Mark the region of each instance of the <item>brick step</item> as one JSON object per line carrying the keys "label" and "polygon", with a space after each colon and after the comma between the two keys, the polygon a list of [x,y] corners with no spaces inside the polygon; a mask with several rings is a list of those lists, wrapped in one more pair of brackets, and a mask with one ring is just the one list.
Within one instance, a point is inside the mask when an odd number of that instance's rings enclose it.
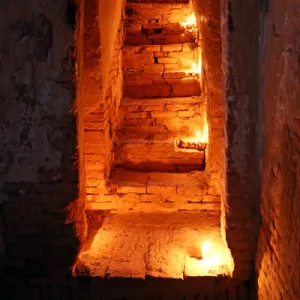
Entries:
{"label": "brick step", "polygon": [[197,40],[197,30],[195,26],[185,26],[185,22],[191,17],[192,13],[190,5],[182,3],[178,4],[170,3],[126,3],[125,34],[125,44],[134,45],[148,45],[152,44],[165,45],[183,43],[195,43]]}
{"label": "brick step", "polygon": [[163,78],[166,79],[178,79],[194,77],[197,78],[198,72],[197,68],[198,64],[199,49],[196,44],[176,44],[172,45],[129,46],[123,47],[123,72],[125,76],[125,80],[149,79],[158,80]]}
{"label": "brick step", "polygon": [[127,0],[128,3],[166,3],[170,4],[171,3],[176,4],[185,3],[189,3],[189,0]]}
{"label": "brick step", "polygon": [[[88,211],[88,234],[78,258],[77,270],[84,275],[106,278],[137,278],[144,279],[148,276],[162,278],[182,279],[189,277],[229,275],[230,271],[229,264],[226,259],[226,245],[222,239],[220,223],[220,212],[202,212],[150,213],[132,213],[132,212],[112,214]],[[202,258],[202,247],[207,240],[212,243],[209,253],[210,257],[222,257],[219,263],[207,264],[206,260]],[[148,297],[148,299],[154,299],[159,297]]]}
{"label": "brick step", "polygon": [[200,83],[198,79],[192,78],[186,78],[182,79],[166,79],[156,80],[146,79],[134,81],[124,81],[124,95],[128,97],[137,98],[150,98],[173,97],[182,97],[197,96],[201,94]]}
{"label": "brick step", "polygon": [[194,135],[197,131],[201,131],[202,129],[206,107],[205,102],[202,97],[175,97],[173,98],[163,98],[143,99],[123,98],[120,105],[119,110],[118,130],[136,132],[172,132],[190,134]]}
{"label": "brick step", "polygon": [[206,172],[197,171],[184,174],[180,173],[146,172],[139,172],[121,168],[115,168],[115,170],[106,186],[102,187],[93,182],[94,186],[90,182],[87,191],[87,195],[88,209],[103,210],[129,211],[136,212],[149,212],[154,211],[169,212],[201,210],[220,210],[220,196],[215,194],[214,183]]}
{"label": "brick step", "polygon": [[145,172],[157,171],[163,172],[184,173],[197,170],[205,170],[205,151],[189,150],[177,148],[176,141],[180,139],[192,139],[192,137],[180,136],[180,134],[172,132],[154,133],[130,132],[122,133],[124,132],[118,131],[116,138],[116,143],[114,151],[115,155],[114,166]]}

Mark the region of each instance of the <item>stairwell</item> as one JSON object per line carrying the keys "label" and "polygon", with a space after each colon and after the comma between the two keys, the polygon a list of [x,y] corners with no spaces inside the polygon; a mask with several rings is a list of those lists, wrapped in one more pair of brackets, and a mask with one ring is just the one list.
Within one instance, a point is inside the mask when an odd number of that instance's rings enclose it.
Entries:
{"label": "stairwell", "polygon": [[[81,266],[78,267],[82,273],[86,272],[90,275],[105,277],[124,277],[143,278],[147,276],[169,278],[216,275],[228,273],[225,259],[214,269],[202,264],[200,259],[204,257],[203,246],[213,240],[212,255],[226,252],[220,229],[220,195],[213,183],[217,180],[206,169],[206,150],[187,149],[178,148],[178,141],[200,142],[197,138],[197,132],[205,132],[207,103],[202,91],[201,72],[201,53],[199,43],[199,33],[193,19],[192,4],[186,0],[126,0],[124,27],[125,33],[125,44],[123,48],[123,98],[120,104],[118,115],[118,124],[114,139],[112,171],[106,185],[98,188],[99,200],[89,204],[90,209],[101,211],[100,217],[91,211],[88,215],[90,224],[88,240],[80,255]],[[99,230],[99,223],[103,224]]]}

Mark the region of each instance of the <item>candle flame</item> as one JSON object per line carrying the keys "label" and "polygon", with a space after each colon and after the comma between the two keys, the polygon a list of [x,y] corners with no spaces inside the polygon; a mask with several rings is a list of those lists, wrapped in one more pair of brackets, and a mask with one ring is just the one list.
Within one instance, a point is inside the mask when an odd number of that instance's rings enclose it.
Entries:
{"label": "candle flame", "polygon": [[220,267],[222,263],[222,259],[220,253],[212,253],[217,249],[213,249],[212,244],[210,241],[205,241],[202,246],[202,259],[200,262],[203,268],[204,267],[206,269],[214,269]]}
{"label": "candle flame", "polygon": [[193,74],[197,74],[201,75],[202,69],[202,54],[200,46],[197,51],[197,62],[193,62],[192,64],[192,68]]}
{"label": "candle flame", "polygon": [[204,243],[202,247],[202,256],[203,258],[207,258],[209,255],[209,254],[211,247],[211,242],[208,241],[204,242]]}
{"label": "candle flame", "polygon": [[190,27],[195,27],[196,25],[196,18],[195,13],[192,13],[188,18],[187,16],[186,22],[181,22],[181,25],[185,27],[185,28]]}
{"label": "candle flame", "polygon": [[196,142],[199,143],[207,143],[208,141],[208,129],[206,125],[202,132],[198,131],[196,133]]}

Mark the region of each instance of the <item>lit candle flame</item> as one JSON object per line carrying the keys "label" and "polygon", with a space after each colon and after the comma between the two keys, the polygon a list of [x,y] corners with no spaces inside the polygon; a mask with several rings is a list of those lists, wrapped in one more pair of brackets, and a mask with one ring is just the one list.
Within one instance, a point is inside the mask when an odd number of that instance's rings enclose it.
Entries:
{"label": "lit candle flame", "polygon": [[199,74],[200,76],[202,68],[202,63],[201,48],[198,48],[198,52],[197,56],[198,56],[197,62],[192,62],[192,70],[194,74]]}
{"label": "lit candle flame", "polygon": [[202,132],[198,131],[196,133],[196,142],[199,143],[207,143],[208,141],[208,129],[206,125],[205,128]]}
{"label": "lit candle flame", "polygon": [[218,267],[222,264],[222,260],[220,254],[216,253],[211,253],[212,251],[212,243],[209,241],[207,241],[203,243],[202,248],[202,258],[201,263],[204,268],[209,269],[213,269]]}
{"label": "lit candle flame", "polygon": [[202,256],[203,258],[207,258],[209,255],[209,254],[211,247],[211,242],[208,241],[204,242],[204,243],[202,247]]}
{"label": "lit candle flame", "polygon": [[195,27],[196,25],[196,17],[194,13],[192,13],[186,20],[186,22],[182,22],[181,25],[185,27]]}

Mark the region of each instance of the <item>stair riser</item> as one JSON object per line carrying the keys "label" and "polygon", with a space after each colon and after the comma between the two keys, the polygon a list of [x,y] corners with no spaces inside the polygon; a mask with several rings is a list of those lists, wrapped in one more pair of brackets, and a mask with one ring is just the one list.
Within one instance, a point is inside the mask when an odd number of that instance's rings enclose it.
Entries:
{"label": "stair riser", "polygon": [[123,144],[126,141],[122,140],[122,144],[118,146],[115,153],[115,165],[122,168],[133,169],[146,172],[150,171],[173,172],[184,172],[204,169],[204,152],[196,151],[193,152],[179,151],[171,141],[168,143],[157,143],[153,144],[149,143],[133,143]]}
{"label": "stair riser", "polygon": [[[162,75],[161,78],[175,78],[173,79],[195,76],[193,66],[197,66],[198,58],[198,48],[193,44],[186,45],[152,46],[125,47],[123,51],[123,70],[126,80],[129,80],[131,74],[136,74],[145,79],[150,78],[154,74],[158,74]],[[169,73],[180,73],[173,75]]]}
{"label": "stair riser", "polygon": [[170,194],[164,188],[164,192],[155,194],[145,193],[119,193],[108,195],[87,195],[87,209],[92,210],[110,210],[118,212],[124,212],[128,211],[133,212],[144,212],[148,213],[159,212],[164,212],[193,211],[220,211],[220,202],[202,202],[200,201],[206,197],[200,196],[193,196]]}
{"label": "stair riser", "polygon": [[151,35],[141,34],[127,34],[125,39],[125,43],[129,45],[165,45],[185,43],[195,43],[196,41],[195,34],[188,32],[180,32],[176,34],[155,34]]}
{"label": "stair riser", "polygon": [[221,190],[220,179],[209,173],[203,172],[181,173],[143,172],[139,172],[116,168],[109,181],[103,187],[103,182],[95,180],[87,182],[86,199],[89,207],[96,210],[141,211],[147,212],[152,210],[157,211],[169,211],[169,212],[181,210],[220,210]]}
{"label": "stair riser", "polygon": [[173,97],[182,97],[197,96],[201,95],[200,82],[195,79],[186,79],[178,80],[174,79],[158,80],[144,79],[146,80],[137,80],[135,84],[126,82],[124,84],[124,95],[128,97],[137,98],[150,98]]}
{"label": "stair riser", "polygon": [[175,118],[169,119],[161,118],[135,119],[126,119],[121,122],[122,130],[126,131],[127,130],[138,132],[166,132],[171,131],[176,132],[187,133],[196,132],[196,128],[202,128],[196,124],[203,124],[203,118],[199,116],[200,117],[188,118],[189,119]]}
{"label": "stair riser", "polygon": [[184,3],[189,3],[189,0],[127,0],[128,3],[171,3],[175,4]]}
{"label": "stair riser", "polygon": [[118,128],[121,129],[123,125],[125,120],[129,121],[124,123],[131,124],[130,123],[130,120],[147,120],[148,124],[156,125],[156,119],[175,119],[176,124],[176,119],[185,120],[189,120],[194,123],[195,129],[200,130],[201,123],[197,124],[195,118],[200,117],[205,115],[205,108],[204,103],[184,104],[160,104],[159,100],[156,106],[155,100],[151,99],[152,103],[148,105],[138,105],[140,104],[133,105],[121,105],[119,109],[119,124]]}
{"label": "stair riser", "polygon": [[127,3],[126,6],[125,31],[126,36],[125,41],[126,44],[135,45],[160,44],[164,45],[168,44],[185,43],[194,43],[197,38],[197,31],[195,27],[185,28],[182,24],[192,15],[191,7],[187,4],[157,4]]}
{"label": "stair riser", "polygon": [[[159,132],[164,131],[187,132],[194,134],[203,127],[205,112],[205,108],[203,104],[200,106],[195,106],[191,105],[187,106],[179,105],[173,105],[159,106],[153,105],[138,107],[140,106],[133,107],[121,106],[119,112],[118,128],[124,131],[130,130],[143,132],[147,128],[146,132]],[[137,110],[130,110],[135,108]]]}

